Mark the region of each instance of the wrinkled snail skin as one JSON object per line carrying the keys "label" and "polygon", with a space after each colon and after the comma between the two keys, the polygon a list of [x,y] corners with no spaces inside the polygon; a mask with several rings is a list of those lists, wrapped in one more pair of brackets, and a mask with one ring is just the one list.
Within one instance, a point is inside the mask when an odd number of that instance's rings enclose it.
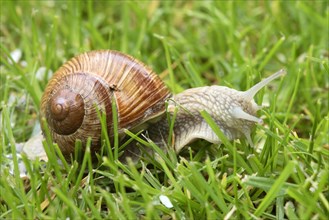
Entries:
{"label": "wrinkled snail skin", "polygon": [[58,144],[64,156],[68,158],[73,153],[76,139],[80,139],[85,146],[88,137],[92,137],[92,142],[91,151],[96,151],[100,148],[101,128],[98,112],[106,113],[108,130],[110,138],[113,129],[112,116],[112,100],[114,100],[117,108],[119,133],[123,133],[123,128],[131,129],[145,122],[155,118],[161,115],[165,112],[165,101],[171,94],[159,77],[148,67],[139,61],[129,56],[116,51],[102,50],[84,53],[75,57],[68,61],[57,71],[49,82],[42,97],[41,106],[41,117],[46,118],[50,132],[54,142]]}
{"label": "wrinkled snail skin", "polygon": [[[176,107],[176,117],[174,122],[173,139],[173,145],[176,152],[179,152],[185,146],[197,139],[203,139],[215,144],[220,144],[221,142],[217,135],[213,131],[212,129],[203,118],[200,113],[203,110],[207,111],[226,137],[230,140],[238,139],[245,137],[251,146],[253,145],[250,135],[255,123],[262,123],[262,120],[256,117],[256,113],[261,107],[256,104],[253,99],[257,92],[273,80],[285,74],[285,70],[281,70],[260,82],[245,92],[238,91],[224,86],[209,86],[189,89],[179,94],[173,96],[169,103],[167,111],[173,116]],[[152,125],[152,129],[150,129],[150,139],[154,140],[158,145],[162,146],[167,144],[169,126],[165,119],[163,119],[156,124]]]}
{"label": "wrinkled snail skin", "polygon": [[[99,112],[106,114],[107,131],[110,138],[113,138],[112,107],[114,102],[117,108],[118,126],[119,135],[124,136],[124,129],[136,131],[136,129],[147,128],[144,134],[165,150],[168,147],[173,147],[177,153],[185,146],[197,139],[204,139],[212,143],[221,144],[220,140],[203,118],[200,113],[203,109],[208,112],[224,134],[230,140],[246,137],[250,145],[253,145],[250,134],[255,124],[263,121],[255,116],[260,107],[253,100],[256,93],[273,80],[284,74],[283,69],[263,80],[248,90],[243,92],[221,86],[208,86],[189,89],[173,96],[157,75],[147,66],[132,57],[116,51],[106,50],[99,50],[83,53],[66,62],[54,75],[47,85],[41,101],[41,116],[46,119],[53,141],[57,143],[65,157],[69,158],[74,153],[75,141],[79,138],[84,146],[89,136],[92,138],[91,152],[99,151],[101,145],[100,141],[102,128],[99,118]],[[169,130],[167,115],[172,117],[177,109],[172,138],[172,142],[167,147]],[[140,151],[134,144],[127,147],[122,157],[131,156],[135,158],[140,155]],[[168,105],[166,110],[166,100]]]}

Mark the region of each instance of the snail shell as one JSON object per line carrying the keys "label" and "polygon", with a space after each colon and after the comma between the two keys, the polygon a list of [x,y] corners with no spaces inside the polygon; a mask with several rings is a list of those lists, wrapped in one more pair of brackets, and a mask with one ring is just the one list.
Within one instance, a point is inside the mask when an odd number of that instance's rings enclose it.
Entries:
{"label": "snail shell", "polygon": [[84,145],[88,137],[92,137],[92,151],[96,151],[100,147],[101,131],[101,124],[97,112],[98,110],[106,114],[107,128],[110,137],[113,125],[112,120],[112,99],[117,107],[119,134],[124,128],[131,129],[143,124],[150,120],[159,117],[165,110],[165,101],[170,95],[169,91],[157,75],[148,67],[141,62],[129,56],[116,51],[106,50],[99,50],[84,53],[75,57],[68,61],[57,71],[49,82],[42,97],[41,106],[41,116],[46,118],[50,132],[54,142],[58,144],[64,156],[68,157],[73,152],[76,139],[80,139]]}

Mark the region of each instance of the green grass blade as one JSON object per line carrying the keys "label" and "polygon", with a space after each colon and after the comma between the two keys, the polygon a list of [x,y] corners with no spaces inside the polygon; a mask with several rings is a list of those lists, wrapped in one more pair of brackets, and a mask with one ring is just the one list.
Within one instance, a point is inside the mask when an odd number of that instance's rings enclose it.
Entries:
{"label": "green grass blade", "polygon": [[[208,113],[206,111],[202,111],[200,112],[202,116],[209,125],[219,138],[221,140],[225,147],[227,147],[231,154],[234,154],[235,151],[233,146],[226,137]],[[236,154],[236,156],[237,164],[244,168],[248,173],[252,173],[252,170],[242,157],[238,154]]]}
{"label": "green grass blade", "polygon": [[292,173],[295,166],[295,163],[292,161],[290,161],[285,167],[281,174],[274,183],[273,185],[256,210],[255,209],[254,215],[256,216],[260,216],[270,204],[277,196],[280,191],[282,190],[282,186],[283,186],[286,180],[291,174]]}

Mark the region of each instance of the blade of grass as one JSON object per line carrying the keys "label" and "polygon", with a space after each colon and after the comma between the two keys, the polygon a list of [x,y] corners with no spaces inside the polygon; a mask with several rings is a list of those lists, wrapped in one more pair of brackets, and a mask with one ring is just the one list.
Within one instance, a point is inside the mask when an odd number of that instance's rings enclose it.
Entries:
{"label": "blade of grass", "polygon": [[270,204],[277,196],[280,191],[282,190],[282,186],[283,186],[286,180],[291,174],[292,173],[295,166],[296,165],[294,161],[289,161],[291,162],[288,162],[281,174],[274,183],[273,185],[256,210],[255,209],[254,215],[256,216],[260,216]]}
{"label": "blade of grass", "polygon": [[113,159],[116,160],[118,159],[118,155],[119,141],[119,136],[118,119],[118,112],[115,97],[113,94],[112,99],[112,116],[113,130],[114,148],[114,152]]}
{"label": "blade of grass", "polygon": [[258,68],[259,73],[260,72],[264,70],[263,69],[267,64],[273,56],[283,43],[284,42],[286,38],[283,35],[278,41],[271,49],[266,55],[264,59],[260,64]]}
{"label": "blade of grass", "polygon": [[[215,133],[219,138],[221,141],[230,152],[233,155],[235,151],[234,149],[235,149],[233,145],[231,144],[227,138],[220,129],[211,117],[207,112],[203,110],[203,111],[200,112],[202,116]],[[252,173],[252,169],[249,166],[239,154],[236,154],[236,156],[237,164],[238,164],[245,169],[248,173]]]}
{"label": "blade of grass", "polygon": [[55,193],[60,200],[69,207],[81,218],[86,218],[86,217],[85,213],[76,206],[74,201],[71,199],[63,192],[58,188],[53,187],[51,190]]}
{"label": "blade of grass", "polygon": [[91,163],[91,153],[90,148],[91,144],[91,140],[90,136],[87,140],[86,147],[85,145],[85,150],[83,159],[78,176],[76,180],[75,186],[73,188],[73,195],[77,195],[76,194],[79,189],[81,185],[80,184],[83,177],[85,173],[87,165]]}

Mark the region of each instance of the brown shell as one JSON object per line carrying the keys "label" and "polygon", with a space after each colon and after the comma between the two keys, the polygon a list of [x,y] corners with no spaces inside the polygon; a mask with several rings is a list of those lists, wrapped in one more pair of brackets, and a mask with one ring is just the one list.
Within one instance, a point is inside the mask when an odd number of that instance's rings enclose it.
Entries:
{"label": "brown shell", "polygon": [[57,71],[49,82],[42,97],[41,106],[41,116],[46,118],[54,142],[58,144],[62,151],[64,156],[68,156],[74,152],[75,139],[80,139],[84,144],[89,136],[92,138],[92,146],[93,150],[97,150],[100,144],[101,130],[101,125],[98,117],[97,110],[98,109],[106,114],[109,135],[111,136],[112,126],[112,110],[111,99],[115,100],[117,108],[119,132],[124,128],[131,129],[143,123],[164,113],[165,109],[165,101],[170,95],[169,91],[157,75],[148,67],[141,62],[129,56],[116,51],[106,50],[99,50],[84,53],[73,58],[67,62]]}

